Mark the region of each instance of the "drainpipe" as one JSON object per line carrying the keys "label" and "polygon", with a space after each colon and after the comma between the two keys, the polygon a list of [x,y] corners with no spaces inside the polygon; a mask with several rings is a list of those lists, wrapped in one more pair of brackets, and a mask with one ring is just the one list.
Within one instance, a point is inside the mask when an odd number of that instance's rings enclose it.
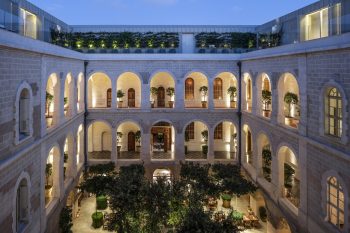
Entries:
{"label": "drainpipe", "polygon": [[87,80],[89,80],[85,77],[87,77],[87,67],[89,62],[88,61],[84,61],[84,80],[85,78],[84,85],[84,164],[85,172],[87,172],[88,168],[88,136],[87,121],[88,111],[87,94],[87,88],[88,84]]}
{"label": "drainpipe", "polygon": [[239,70],[239,74],[238,81],[240,88],[239,87],[238,106],[238,110],[237,114],[238,118],[238,143],[238,164],[240,168],[242,164],[242,138],[241,134],[242,130],[242,108],[241,110],[242,102],[242,65],[241,61],[238,61],[237,64]]}

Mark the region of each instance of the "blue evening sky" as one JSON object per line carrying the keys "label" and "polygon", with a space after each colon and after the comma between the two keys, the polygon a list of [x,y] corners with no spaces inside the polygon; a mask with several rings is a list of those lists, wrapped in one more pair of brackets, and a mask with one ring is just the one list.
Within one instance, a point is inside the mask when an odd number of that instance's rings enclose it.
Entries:
{"label": "blue evening sky", "polygon": [[115,24],[138,25],[155,25],[159,24],[164,25],[172,24],[197,25],[245,25],[260,24],[264,23],[314,2],[317,0],[28,0],[31,2],[69,24],[74,25],[82,24],[89,25],[107,24],[111,25]]}

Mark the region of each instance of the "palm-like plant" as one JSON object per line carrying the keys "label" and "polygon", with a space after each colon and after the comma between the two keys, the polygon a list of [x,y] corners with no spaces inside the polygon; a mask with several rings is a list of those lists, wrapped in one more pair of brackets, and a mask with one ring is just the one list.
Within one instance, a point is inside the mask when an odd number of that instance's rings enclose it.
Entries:
{"label": "palm-like plant", "polygon": [[230,99],[231,102],[235,100],[234,99],[237,95],[237,88],[233,86],[230,86],[227,91],[228,95],[229,93]]}
{"label": "palm-like plant", "polygon": [[262,90],[262,102],[264,106],[263,110],[265,111],[268,110],[268,106],[271,104],[272,96],[271,92],[267,90]]}
{"label": "palm-like plant", "polygon": [[292,117],[291,115],[291,111],[292,105],[297,104],[298,104],[298,95],[294,93],[290,92],[287,92],[284,97],[285,104],[286,103],[287,103],[289,107],[288,110],[288,117]]}
{"label": "palm-like plant", "polygon": [[199,93],[200,91],[203,97],[203,101],[207,101],[206,100],[208,93],[208,87],[206,86],[201,86],[199,89]]}

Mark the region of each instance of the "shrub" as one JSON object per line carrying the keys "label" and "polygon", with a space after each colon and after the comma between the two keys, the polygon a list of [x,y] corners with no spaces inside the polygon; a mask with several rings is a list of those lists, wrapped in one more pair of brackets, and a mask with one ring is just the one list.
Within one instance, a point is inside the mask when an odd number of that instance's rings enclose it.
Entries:
{"label": "shrub", "polygon": [[101,195],[101,196],[96,197],[96,205],[97,209],[102,210],[107,208],[107,200],[106,196]]}
{"label": "shrub", "polygon": [[227,201],[231,201],[232,197],[232,196],[228,194],[224,194],[220,197],[225,201],[226,200]]}
{"label": "shrub", "polygon": [[94,228],[98,228],[102,226],[103,224],[103,213],[101,212],[96,212],[94,213],[93,213],[91,217],[92,217],[92,225]]}
{"label": "shrub", "polygon": [[72,233],[71,227],[73,226],[72,219],[72,209],[68,207],[66,207],[61,210],[59,222],[59,228],[61,229],[61,233]]}

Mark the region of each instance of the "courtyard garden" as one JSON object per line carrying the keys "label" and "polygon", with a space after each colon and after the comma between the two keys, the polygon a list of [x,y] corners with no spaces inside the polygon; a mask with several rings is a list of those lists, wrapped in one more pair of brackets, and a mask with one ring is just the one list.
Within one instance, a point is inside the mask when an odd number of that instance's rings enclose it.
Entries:
{"label": "courtyard garden", "polygon": [[210,233],[221,232],[235,233],[251,229],[255,232],[262,232],[253,230],[263,228],[266,220],[266,208],[255,214],[249,206],[249,201],[244,197],[255,192],[257,188],[241,174],[240,168],[235,165],[216,164],[212,165],[201,165],[194,163],[181,163],[180,175],[177,179],[166,177],[158,177],[152,180],[145,179],[145,169],[143,165],[133,165],[122,167],[116,172],[113,162],[109,164],[91,166],[80,188],[91,195],[83,201],[81,208],[81,217],[74,221],[73,232],[81,232],[85,226],[89,232],[123,232],[130,233],[143,232],[147,233],[174,232],[206,232]]}

